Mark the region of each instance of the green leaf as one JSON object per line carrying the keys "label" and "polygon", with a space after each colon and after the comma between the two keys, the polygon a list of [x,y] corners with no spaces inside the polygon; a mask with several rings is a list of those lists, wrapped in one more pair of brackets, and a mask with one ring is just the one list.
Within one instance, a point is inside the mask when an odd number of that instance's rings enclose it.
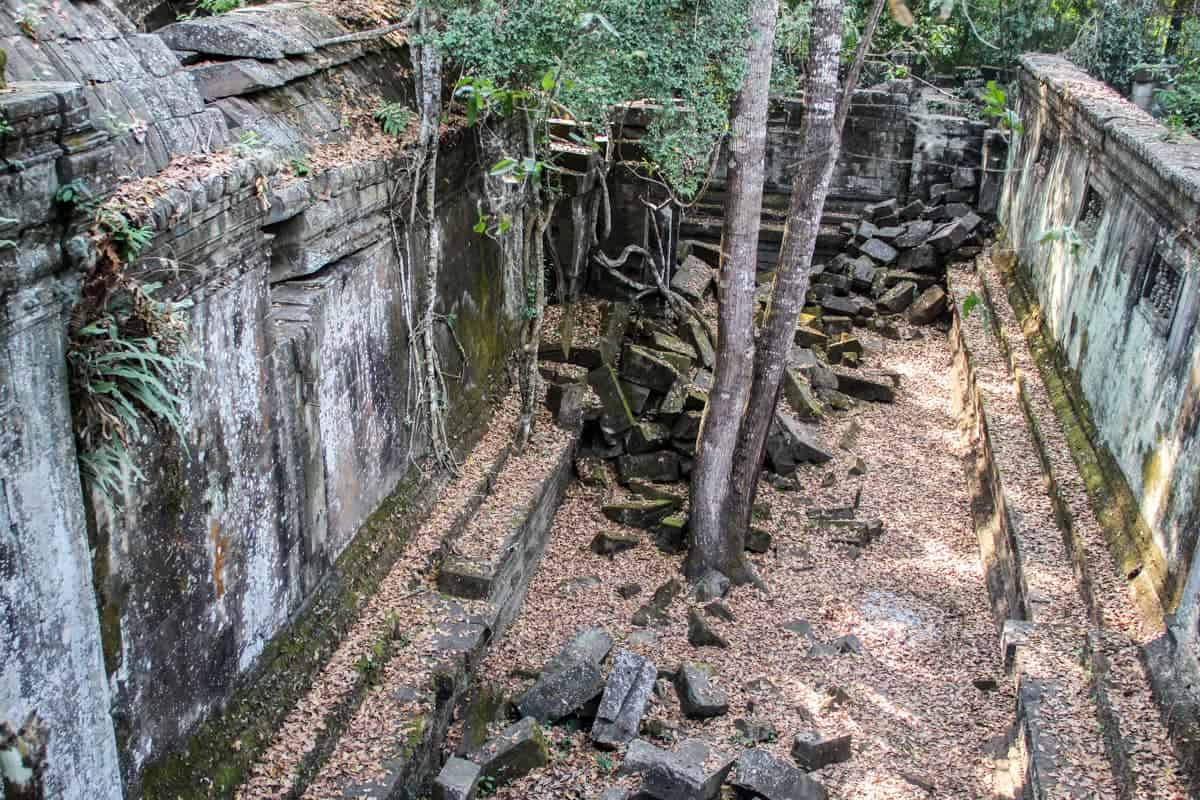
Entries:
{"label": "green leaf", "polygon": [[546,92],[552,92],[556,84],[556,78],[553,70],[549,70],[542,76],[541,83],[542,89]]}
{"label": "green leaf", "polygon": [[493,166],[489,173],[493,176],[501,176],[510,174],[515,171],[518,163],[515,159],[509,158],[503,158]]}

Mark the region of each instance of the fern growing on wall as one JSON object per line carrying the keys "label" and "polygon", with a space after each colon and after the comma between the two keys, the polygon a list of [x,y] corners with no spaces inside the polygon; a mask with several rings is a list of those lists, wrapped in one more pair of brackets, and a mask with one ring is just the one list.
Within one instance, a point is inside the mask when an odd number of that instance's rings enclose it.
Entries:
{"label": "fern growing on wall", "polygon": [[191,368],[199,365],[187,352],[187,310],[193,302],[160,299],[161,283],[140,281],[127,274],[152,241],[152,231],[131,223],[121,211],[103,207],[96,213],[91,233],[100,257],[85,282],[70,324],[67,355],[74,428],[82,478],[109,500],[118,493],[126,475],[140,481],[144,476],[131,457],[131,445],[144,430],[166,425],[183,440],[183,398],[179,388]]}

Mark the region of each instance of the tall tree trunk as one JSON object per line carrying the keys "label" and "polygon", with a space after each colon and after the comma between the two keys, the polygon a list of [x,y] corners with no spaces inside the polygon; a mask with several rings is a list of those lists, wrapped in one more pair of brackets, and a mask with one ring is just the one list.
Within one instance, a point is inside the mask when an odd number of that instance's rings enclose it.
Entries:
{"label": "tall tree trunk", "polygon": [[740,423],[749,399],[754,350],[753,329],[755,277],[762,208],[770,76],[772,68],[778,0],[755,0],[752,7],[751,34],[746,81],[735,103],[728,166],[728,182],[719,279],[719,332],[713,382],[699,440],[691,484],[690,548],[684,571],[694,581],[711,568],[722,572],[737,582],[748,579],[743,549],[745,531],[729,524],[729,477],[735,453]]}
{"label": "tall tree trunk", "polygon": [[876,0],[862,37],[839,104],[838,76],[843,34],[843,0],[814,0],[812,11],[812,33],[805,94],[805,113],[801,128],[802,154],[796,173],[772,299],[756,351],[754,380],[734,462],[730,502],[731,523],[737,530],[747,530],[765,456],[766,440],[775,414],[798,319],[809,286],[812,262],[824,205],[841,146],[841,134],[861,72],[865,56],[883,10],[885,0]]}

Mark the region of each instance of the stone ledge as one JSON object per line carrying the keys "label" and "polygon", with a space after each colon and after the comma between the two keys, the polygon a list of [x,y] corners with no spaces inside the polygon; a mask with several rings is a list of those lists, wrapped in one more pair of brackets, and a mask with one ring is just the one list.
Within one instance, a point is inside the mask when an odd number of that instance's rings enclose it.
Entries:
{"label": "stone ledge", "polygon": [[[1167,142],[1167,128],[1102,82],[1095,79],[1063,57],[1043,54],[1028,54],[1021,59],[1023,69],[1059,102],[1073,109],[1104,135],[1103,147],[1116,159],[1141,162],[1168,185],[1194,204],[1200,204],[1200,142],[1190,136],[1180,143]],[[1186,210],[1177,209],[1190,222]],[[1150,186],[1151,190],[1161,192],[1163,188]]]}
{"label": "stone ledge", "polygon": [[[520,520],[490,560],[452,556],[445,558],[438,573],[438,586],[444,592],[461,598],[487,601],[491,608],[493,630],[498,635],[504,631],[516,616],[549,537],[552,520],[572,475],[576,440],[572,439],[561,450],[552,468],[542,479],[524,505]],[[459,529],[464,531],[469,523],[465,522]],[[482,505],[482,497],[475,509]]]}

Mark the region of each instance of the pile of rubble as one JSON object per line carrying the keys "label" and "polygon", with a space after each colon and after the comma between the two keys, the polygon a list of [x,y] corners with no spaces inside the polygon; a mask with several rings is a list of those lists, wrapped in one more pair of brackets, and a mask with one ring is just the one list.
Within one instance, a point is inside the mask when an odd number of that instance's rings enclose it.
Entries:
{"label": "pile of rubble", "polygon": [[[851,758],[851,736],[823,737],[811,730],[795,735],[792,748],[793,766],[755,746],[778,737],[777,731],[757,723],[738,721],[748,748],[737,754],[720,750],[699,739],[685,739],[673,749],[661,748],[639,737],[643,715],[649,705],[669,702],[676,696],[685,717],[703,719],[727,713],[730,707],[724,693],[710,682],[710,671],[704,664],[688,662],[666,672],[645,658],[622,648],[610,659],[614,641],[605,629],[596,627],[580,631],[544,668],[534,684],[515,701],[514,708],[520,719],[476,748],[466,748],[446,762],[434,785],[433,800],[467,800],[515,780],[547,764],[549,757],[543,726],[571,722],[590,730],[593,744],[603,750],[625,749],[620,774],[640,776],[642,787],[631,796],[647,800],[716,800],[727,783],[739,796],[777,800],[822,800],[827,796],[823,787],[806,773]],[[626,789],[614,788],[599,793],[600,800],[627,800],[631,795]]]}
{"label": "pile of rubble", "polygon": [[[866,366],[860,328],[896,339],[923,335],[914,326],[937,323],[947,310],[943,265],[979,240],[984,226],[982,219],[956,197],[968,190],[934,186],[942,203],[929,207],[919,200],[902,207],[894,200],[865,207],[863,220],[852,227],[845,251],[817,268],[795,336],[784,384],[785,401],[778,410],[767,443],[768,478],[778,489],[788,489],[799,464],[824,464],[834,459],[816,424],[831,411],[847,411],[860,402],[895,402],[900,376]],[[603,462],[613,462],[619,483],[632,490],[633,496],[613,499],[604,509],[613,522],[653,531],[661,549],[677,553],[684,545],[687,519],[685,493],[661,486],[688,478],[713,377],[714,345],[705,324],[693,316],[675,317],[669,312],[632,319],[630,307],[616,302],[605,307],[598,346],[565,350],[552,344],[542,348],[545,361],[568,361],[587,370],[586,376],[549,372],[548,404],[563,425],[583,425],[583,449],[575,467],[584,482],[606,483],[609,473]],[[675,272],[671,288],[702,309],[714,290],[715,268],[690,255]],[[635,544],[610,536],[593,544],[596,552],[608,555]],[[760,309],[769,301],[774,273],[761,273],[758,294]],[[769,543],[751,535],[748,546],[761,552]]]}

